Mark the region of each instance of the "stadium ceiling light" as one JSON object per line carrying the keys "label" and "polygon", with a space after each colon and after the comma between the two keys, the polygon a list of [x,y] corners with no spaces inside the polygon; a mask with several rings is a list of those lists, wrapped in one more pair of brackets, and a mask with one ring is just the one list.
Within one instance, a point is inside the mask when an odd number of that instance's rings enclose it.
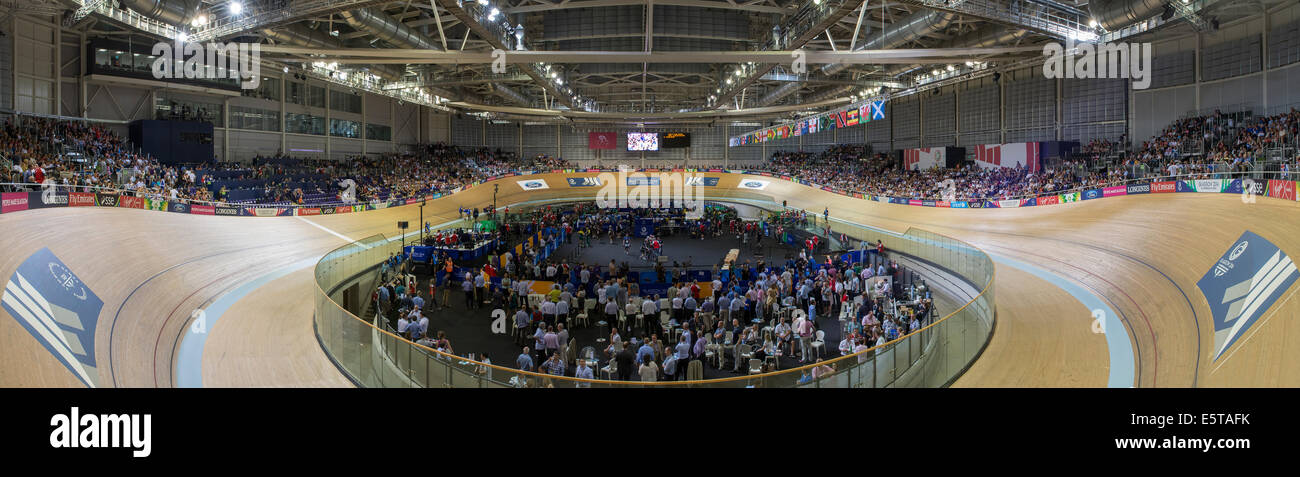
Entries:
{"label": "stadium ceiling light", "polygon": [[727,83],[728,85],[732,84],[733,80],[730,78],[727,79]]}
{"label": "stadium ceiling light", "polygon": [[933,76],[934,75],[937,76],[942,72],[938,69],[936,69],[932,71]]}
{"label": "stadium ceiling light", "polygon": [[485,6],[489,4],[488,0],[478,0],[478,4],[481,5]]}
{"label": "stadium ceiling light", "polygon": [[[1099,24],[1097,20],[1095,19],[1091,19],[1089,24],[1091,28],[1096,28]],[[1186,0],[1184,0],[1184,3],[1186,3]]]}
{"label": "stadium ceiling light", "polygon": [[229,4],[228,9],[231,14],[238,15],[242,13],[243,7],[242,3],[238,1],[234,1]]}
{"label": "stadium ceiling light", "polygon": [[177,36],[177,40],[181,42],[186,42],[188,39],[188,34],[184,32],[180,32]]}
{"label": "stadium ceiling light", "polygon": [[955,66],[953,65],[948,65],[947,68],[948,71],[953,71],[955,70]]}

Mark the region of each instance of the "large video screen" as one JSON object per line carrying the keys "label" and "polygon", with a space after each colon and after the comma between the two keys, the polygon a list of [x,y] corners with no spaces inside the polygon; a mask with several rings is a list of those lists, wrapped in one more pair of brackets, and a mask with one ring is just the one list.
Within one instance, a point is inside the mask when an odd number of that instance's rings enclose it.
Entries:
{"label": "large video screen", "polygon": [[651,133],[629,132],[627,135],[627,151],[659,151],[659,137],[658,133]]}
{"label": "large video screen", "polygon": [[669,132],[667,133],[661,133],[660,142],[660,146],[665,149],[670,148],[686,148],[691,146],[691,138],[689,133],[681,132]]}

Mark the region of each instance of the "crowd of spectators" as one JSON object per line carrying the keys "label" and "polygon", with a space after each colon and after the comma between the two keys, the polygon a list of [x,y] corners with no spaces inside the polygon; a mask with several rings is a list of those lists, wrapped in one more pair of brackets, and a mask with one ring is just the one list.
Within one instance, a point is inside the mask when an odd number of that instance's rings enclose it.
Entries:
{"label": "crowd of spectators", "polygon": [[[499,149],[463,148],[443,143],[418,145],[413,152],[351,157],[340,161],[276,156],[255,158],[251,163],[222,162],[169,166],[136,152],[126,140],[105,127],[86,122],[22,117],[8,120],[0,132],[0,162],[6,182],[36,184],[51,180],[56,184],[78,187],[108,187],[132,191],[140,195],[170,200],[227,201],[230,191],[226,185],[217,185],[210,171],[222,171],[221,179],[259,179],[255,198],[242,203],[301,204],[311,201],[383,200],[443,192],[486,178],[515,171],[571,168],[569,161],[543,154],[527,157]],[[885,154],[869,153],[864,145],[838,145],[821,152],[776,152],[763,165],[748,168],[786,175],[841,190],[872,195],[924,199],[1003,199],[1121,183],[1128,180],[1176,175],[1198,177],[1216,173],[1251,170],[1269,148],[1288,148],[1293,163],[1300,134],[1300,110],[1269,116],[1215,113],[1210,115],[1179,119],[1151,138],[1130,148],[1127,138],[1089,141],[1070,157],[1034,173],[1023,168],[936,168],[928,170],[905,170]],[[307,181],[291,179],[305,176],[321,178]],[[1296,165],[1286,164],[1283,172],[1290,172]],[[721,167],[694,165],[697,170]],[[346,192],[350,184],[357,185],[351,195]]]}

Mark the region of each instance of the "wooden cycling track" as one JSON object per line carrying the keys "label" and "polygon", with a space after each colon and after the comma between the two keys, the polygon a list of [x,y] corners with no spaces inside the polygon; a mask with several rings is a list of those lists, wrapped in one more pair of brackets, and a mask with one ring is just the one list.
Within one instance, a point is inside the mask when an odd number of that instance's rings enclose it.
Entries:
{"label": "wooden cycling track", "polygon": [[[95,347],[99,387],[175,387],[175,356],[193,312],[245,283],[278,270],[291,272],[262,284],[235,302],[209,330],[202,360],[203,385],[226,387],[303,387],[351,385],[325,356],[313,334],[312,267],[305,265],[349,241],[381,233],[394,237],[398,220],[418,221],[419,207],[408,206],[358,213],[297,218],[218,217],[92,207],[47,209],[0,215],[0,277],[9,277],[24,259],[47,246],[105,302],[96,328]],[[1247,205],[1233,194],[1168,194],[1131,196],[1019,209],[962,210],[895,205],[859,200],[770,177],[764,190],[739,189],[740,174],[709,173],[721,179],[716,187],[705,187],[707,197],[768,200],[817,213],[828,207],[832,217],[899,232],[915,227],[955,237],[988,251],[1056,274],[1098,296],[1120,314],[1136,354],[1135,387],[1244,386],[1300,386],[1300,373],[1293,364],[1300,356],[1300,284],[1294,285],[1216,362],[1213,358],[1213,326],[1209,307],[1195,283],[1247,228],[1293,256],[1300,251],[1300,204],[1266,197]],[[955,385],[1009,387],[1106,386],[1110,363],[1105,336],[1093,332],[1091,311],[1062,288],[1023,270],[999,262],[995,285],[998,324],[986,351]],[[4,310],[0,313],[0,387],[79,387],[84,385]],[[597,187],[570,188],[564,179],[595,173],[529,175],[547,181],[549,188],[524,192],[517,177],[501,179],[498,205],[559,198],[594,198]],[[432,201],[424,209],[424,221],[436,224],[455,220],[457,208],[492,204],[492,182]]]}

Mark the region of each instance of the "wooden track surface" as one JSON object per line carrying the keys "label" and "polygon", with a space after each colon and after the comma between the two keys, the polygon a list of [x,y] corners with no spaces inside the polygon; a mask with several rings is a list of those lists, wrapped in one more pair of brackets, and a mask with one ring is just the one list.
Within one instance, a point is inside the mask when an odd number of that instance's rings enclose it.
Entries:
{"label": "wooden track surface", "polygon": [[[1247,206],[1232,194],[1169,194],[1125,197],[1022,209],[959,210],[892,205],[854,199],[768,177],[710,174],[722,177],[717,187],[704,188],[708,196],[766,199],[818,213],[829,206],[832,216],[899,232],[916,227],[962,239],[986,250],[1057,273],[1095,292],[1121,314],[1138,356],[1137,386],[1300,386],[1294,362],[1299,355],[1296,284],[1217,362],[1212,361],[1213,331],[1208,305],[1195,283],[1245,229],[1261,235],[1292,255],[1300,254],[1300,204],[1265,198]],[[95,335],[100,386],[174,386],[174,359],[191,313],[246,282],[325,253],[347,242],[380,233],[395,237],[397,220],[419,222],[418,205],[359,213],[299,218],[209,217],[125,209],[59,208],[0,215],[0,275],[7,279],[18,264],[42,247],[50,247],[105,303]],[[958,386],[1103,386],[1108,365],[1104,340],[1090,332],[1090,311],[1044,279],[999,265],[996,293],[999,325],[989,348]],[[321,351],[311,331],[311,274],[299,271],[269,282],[239,300],[210,330],[202,362],[205,386],[348,386]],[[0,309],[0,386],[82,386],[71,374],[4,311]],[[548,181],[549,189],[522,191],[518,176],[499,180],[498,205],[556,198],[594,197],[598,188],[569,188],[560,173],[529,176]],[[423,219],[434,224],[455,220],[457,207],[480,207],[492,203],[491,183],[427,203]],[[770,181],[765,191],[737,189],[740,176]]]}

